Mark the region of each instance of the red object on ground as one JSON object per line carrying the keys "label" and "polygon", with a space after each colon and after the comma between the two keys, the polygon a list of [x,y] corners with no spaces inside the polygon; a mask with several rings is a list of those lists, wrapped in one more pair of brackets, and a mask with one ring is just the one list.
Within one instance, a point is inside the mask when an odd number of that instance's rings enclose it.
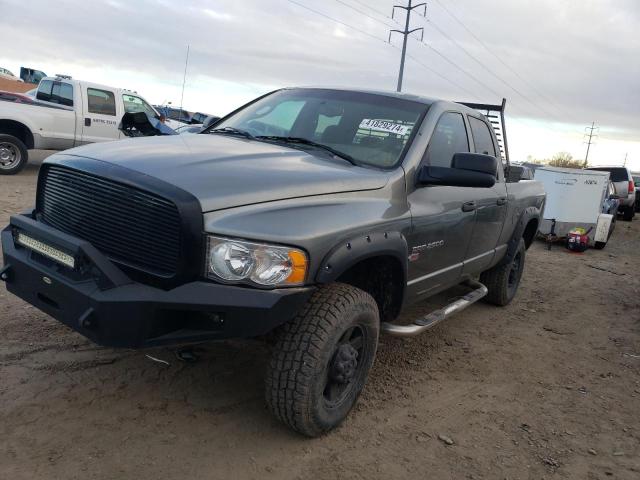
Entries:
{"label": "red object on ground", "polygon": [[573,232],[569,232],[567,239],[567,247],[570,251],[575,252],[581,253],[585,251],[588,247],[589,238],[587,233],[584,234],[571,231]]}

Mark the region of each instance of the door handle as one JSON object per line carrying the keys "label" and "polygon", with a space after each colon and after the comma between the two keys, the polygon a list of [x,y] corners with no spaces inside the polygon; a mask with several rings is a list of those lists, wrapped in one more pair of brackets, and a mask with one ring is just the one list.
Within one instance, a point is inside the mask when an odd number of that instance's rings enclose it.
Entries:
{"label": "door handle", "polygon": [[84,125],[88,127],[91,126],[91,118],[85,118],[84,123]]}
{"label": "door handle", "polygon": [[462,208],[461,206],[463,212],[468,212],[476,210],[476,202],[474,201],[470,201],[462,204]]}
{"label": "door handle", "polygon": [[507,202],[507,197],[501,197],[497,199],[497,205],[501,206],[506,204]]}

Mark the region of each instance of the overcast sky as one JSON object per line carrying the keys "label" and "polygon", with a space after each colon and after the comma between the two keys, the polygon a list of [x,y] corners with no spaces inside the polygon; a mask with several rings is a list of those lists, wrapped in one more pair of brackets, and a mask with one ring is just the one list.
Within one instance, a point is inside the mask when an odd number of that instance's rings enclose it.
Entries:
{"label": "overcast sky", "polygon": [[[339,85],[395,90],[402,38],[395,33],[388,45],[388,28],[404,28],[404,11],[396,10],[395,21],[390,18],[391,6],[407,0],[211,0],[207,1],[153,0],[0,0],[0,64],[18,74],[19,66],[29,66],[51,74],[62,73],[93,82],[134,89],[153,103],[169,102],[179,105],[187,44],[191,45],[183,107],[220,115],[265,92],[285,85]],[[424,44],[419,42],[419,31],[409,43],[403,91],[448,99],[499,103],[502,97],[507,97],[511,159],[524,161],[529,154],[542,159],[562,150],[584,159],[583,128],[596,120],[600,136],[590,155],[590,163],[621,164],[628,151],[628,165],[640,169],[640,0],[429,0],[426,18],[416,9],[411,28],[424,27]]]}

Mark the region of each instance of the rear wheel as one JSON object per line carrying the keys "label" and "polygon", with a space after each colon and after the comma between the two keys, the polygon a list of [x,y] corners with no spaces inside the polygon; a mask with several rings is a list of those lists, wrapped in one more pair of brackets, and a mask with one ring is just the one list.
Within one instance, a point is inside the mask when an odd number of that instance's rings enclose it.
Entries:
{"label": "rear wheel", "polygon": [[380,321],[376,302],[369,294],[353,286],[335,283],[318,289],[297,316],[279,330],[266,377],[266,401],[273,414],[281,421],[295,431],[311,437],[320,435],[338,426],[345,418],[356,402],[363,388],[376,354]]}
{"label": "rear wheel", "polygon": [[489,270],[482,273],[479,280],[488,288],[488,293],[485,297],[485,301],[500,306],[504,306],[510,303],[515,296],[524,270],[526,248],[524,239],[520,239],[516,251],[511,260],[507,262],[503,261]]}
{"label": "rear wheel", "polygon": [[628,221],[632,221],[633,218],[635,214],[634,207],[628,207],[624,209],[623,214],[623,220]]}
{"label": "rear wheel", "polygon": [[11,135],[2,134],[4,135],[0,135],[0,174],[5,175],[17,174],[26,165],[28,157],[27,149],[24,143],[19,139]]}

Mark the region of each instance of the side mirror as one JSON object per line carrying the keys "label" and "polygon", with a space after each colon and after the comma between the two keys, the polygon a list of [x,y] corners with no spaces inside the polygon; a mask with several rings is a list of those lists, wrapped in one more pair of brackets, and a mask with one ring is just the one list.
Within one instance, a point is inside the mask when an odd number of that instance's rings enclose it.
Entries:
{"label": "side mirror", "polygon": [[451,186],[481,188],[490,188],[495,185],[497,172],[497,159],[493,156],[471,153],[458,153],[454,155],[451,168],[431,166],[423,166],[419,172],[418,177],[418,185]]}

